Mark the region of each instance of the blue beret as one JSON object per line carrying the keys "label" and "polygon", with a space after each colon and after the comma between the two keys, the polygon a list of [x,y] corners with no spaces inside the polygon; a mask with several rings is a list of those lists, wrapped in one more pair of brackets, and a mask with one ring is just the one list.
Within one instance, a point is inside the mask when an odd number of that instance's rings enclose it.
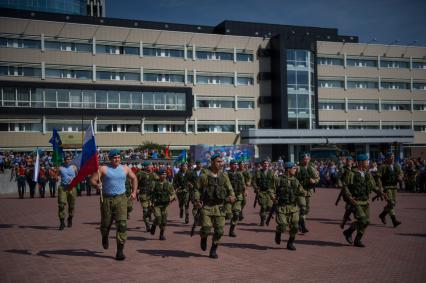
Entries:
{"label": "blue beret", "polygon": [[285,164],[285,168],[288,169],[295,168],[296,166],[296,164],[292,162],[286,162]]}
{"label": "blue beret", "polygon": [[231,160],[230,162],[230,166],[231,165],[239,163],[235,160]]}
{"label": "blue beret", "polygon": [[392,152],[388,152],[385,154],[385,158],[389,158],[394,154]]}
{"label": "blue beret", "polygon": [[349,155],[347,158],[347,160],[353,160],[352,156]]}
{"label": "blue beret", "polygon": [[117,149],[113,149],[109,151],[108,156],[110,158],[111,158],[117,155],[120,155],[120,151]]}
{"label": "blue beret", "polygon": [[364,161],[369,159],[367,155],[368,154],[358,154],[357,157],[357,161]]}
{"label": "blue beret", "polygon": [[143,166],[147,167],[145,166],[150,166],[152,163],[149,161],[145,161],[143,162]]}
{"label": "blue beret", "polygon": [[210,159],[213,161],[215,159],[221,157],[221,154],[217,153],[216,153],[212,155]]}

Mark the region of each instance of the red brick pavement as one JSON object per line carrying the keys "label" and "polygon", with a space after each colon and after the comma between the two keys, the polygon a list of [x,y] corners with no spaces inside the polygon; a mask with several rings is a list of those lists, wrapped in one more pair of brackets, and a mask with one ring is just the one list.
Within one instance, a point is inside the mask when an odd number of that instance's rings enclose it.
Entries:
{"label": "red brick pavement", "polygon": [[[138,281],[159,282],[217,281],[226,282],[243,281],[248,282],[283,282],[294,280],[305,282],[426,282],[426,194],[398,194],[397,213],[403,224],[396,229],[381,224],[377,216],[384,204],[375,202],[371,207],[371,223],[363,240],[368,248],[361,249],[347,245],[338,224],[343,213],[343,203],[338,207],[333,205],[338,192],[333,189],[319,189],[313,199],[308,225],[310,232],[305,235],[297,235],[296,242],[297,252],[285,250],[285,241],[279,246],[274,243],[275,222],[269,227],[257,227],[259,218],[252,206],[253,195],[249,196],[245,220],[237,227],[238,238],[223,237],[218,260],[208,259],[208,253],[199,249],[199,236],[189,237],[190,225],[184,225],[178,217],[177,204],[173,203],[169,216],[169,225],[166,232],[167,241],[158,241],[158,235],[152,236],[144,231],[140,205],[136,203],[129,222],[128,240],[125,246],[126,261],[122,262],[115,261],[115,230],[111,231],[110,249],[105,251],[101,248],[99,228],[99,198],[83,196],[77,199],[74,226],[58,232],[57,206],[56,199],[17,199],[13,196],[0,197],[0,282],[134,282]],[[288,233],[282,236],[287,239]]]}

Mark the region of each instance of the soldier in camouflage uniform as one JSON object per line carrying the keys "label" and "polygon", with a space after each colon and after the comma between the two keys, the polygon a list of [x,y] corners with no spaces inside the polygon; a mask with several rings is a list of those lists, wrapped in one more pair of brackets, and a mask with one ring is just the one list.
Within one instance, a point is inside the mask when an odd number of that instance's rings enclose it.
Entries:
{"label": "soldier in camouflage uniform", "polygon": [[385,156],[386,158],[385,162],[379,169],[378,173],[380,177],[381,184],[380,185],[387,197],[387,204],[384,208],[383,212],[379,216],[383,224],[386,224],[386,217],[389,213],[394,227],[396,227],[402,223],[396,219],[395,210],[396,202],[397,184],[403,177],[403,173],[399,164],[394,162],[394,156],[391,152],[387,152]]}
{"label": "soldier in camouflage uniform", "polygon": [[[344,197],[352,204],[354,211],[356,221],[353,222],[350,227],[343,232],[344,235],[348,243],[357,247],[364,247],[364,245],[361,241],[366,228],[369,224],[369,197],[371,192],[375,191],[378,195],[382,195],[380,188],[376,185],[373,177],[368,169],[368,156],[365,154],[361,154],[357,156],[358,165],[345,175],[343,182]],[[354,242],[352,239],[352,235],[354,231],[358,231]]]}
{"label": "soldier in camouflage uniform", "polygon": [[299,209],[298,202],[301,196],[305,193],[303,188],[295,176],[297,168],[293,162],[288,162],[284,165],[287,171],[286,174],[280,176],[278,180],[275,193],[276,213],[276,221],[277,225],[276,230],[275,241],[278,246],[281,242],[281,236],[288,226],[290,236],[287,245],[287,249],[292,250],[296,249],[293,244],[298,230],[299,216]]}
{"label": "soldier in camouflage uniform", "polygon": [[185,224],[189,223],[189,202],[190,188],[189,190],[190,177],[187,171],[188,171],[188,167],[187,163],[182,163],[179,172],[174,176],[173,183],[177,195],[180,211],[180,218],[183,218],[183,214],[185,211]]}
{"label": "soldier in camouflage uniform", "polygon": [[273,195],[275,191],[276,186],[277,178],[273,171],[269,167],[269,160],[263,160],[262,165],[262,169],[258,170],[254,176],[252,184],[257,195],[258,202],[260,206],[260,220],[261,218],[260,226],[265,226],[265,220],[273,204]]}
{"label": "soldier in camouflage uniform", "polygon": [[157,178],[156,174],[152,172],[153,167],[151,162],[146,161],[143,165],[144,165],[144,170],[139,172],[137,176],[138,178],[139,200],[142,208],[143,214],[143,220],[146,226],[147,233],[150,230],[150,219],[152,211],[150,208],[151,204],[150,203],[150,191],[152,188],[154,182]]}
{"label": "soldier in camouflage uniform", "polygon": [[242,172],[238,171],[237,163],[234,159],[230,163],[230,171],[227,172],[228,177],[232,186],[236,199],[234,203],[227,202],[226,206],[228,214],[229,212],[231,216],[230,218],[231,220],[229,234],[230,237],[236,237],[235,228],[239,220],[242,207],[242,202],[246,193],[245,190],[245,186],[246,182]]}
{"label": "soldier in camouflage uniform", "polygon": [[416,167],[414,164],[413,160],[408,160],[404,169],[404,178],[406,190],[410,192],[416,192],[417,186],[417,177],[418,175]]}
{"label": "soldier in camouflage uniform", "polygon": [[[239,164],[239,168],[238,170],[242,173],[244,177],[245,183],[246,188],[250,186],[251,184],[251,175],[247,168],[246,169],[246,164],[242,161],[240,161]],[[239,221],[242,221],[244,218],[243,212],[247,201],[247,193],[246,193],[243,195],[243,199],[241,203],[241,211],[239,217]]]}
{"label": "soldier in camouflage uniform", "polygon": [[308,215],[310,208],[310,199],[313,195],[315,188],[315,186],[320,180],[318,171],[314,168],[312,164],[310,164],[310,154],[305,152],[302,156],[303,158],[299,164],[298,170],[296,174],[296,178],[298,179],[305,191],[305,196],[300,198],[300,209],[299,228],[302,233],[306,233],[310,231],[306,227],[306,216]]}
{"label": "soldier in camouflage uniform", "polygon": [[131,186],[131,182],[130,178],[127,178],[126,181],[125,185],[126,191],[127,203],[127,220],[131,219],[130,218],[130,213],[132,212],[133,208],[133,200],[130,198],[132,190]]}
{"label": "soldier in camouflage uniform", "polygon": [[195,202],[194,198],[195,196],[195,192],[198,180],[201,175],[206,173],[207,171],[202,166],[202,165],[201,161],[197,160],[196,163],[196,167],[188,173],[189,175],[189,181],[188,185],[190,189],[190,199],[193,205],[192,214],[194,218],[196,214],[198,209],[195,206]]}
{"label": "soldier in camouflage uniform", "polygon": [[195,200],[197,208],[201,209],[201,228],[200,232],[201,240],[200,246],[204,252],[207,248],[207,237],[210,235],[212,226],[214,228],[212,243],[209,256],[211,258],[218,258],[216,251],[221,238],[224,232],[225,220],[225,203],[228,201],[232,203],[235,201],[235,196],[230,182],[227,175],[221,171],[223,163],[222,159],[219,154],[214,154],[211,158],[211,166],[206,174],[202,175],[199,179],[195,193]]}
{"label": "soldier in camouflage uniform", "polygon": [[353,160],[352,156],[347,156],[346,160],[344,164],[340,169],[337,182],[337,186],[342,189],[341,190],[338,199],[338,201],[336,201],[336,206],[342,196],[345,202],[345,212],[342,221],[340,225],[341,229],[343,229],[346,222],[350,219],[350,215],[352,212],[352,206],[350,202],[346,199],[344,197],[343,185],[343,181],[348,173],[352,170],[353,166]]}
{"label": "soldier in camouflage uniform", "polygon": [[167,171],[161,168],[158,172],[159,179],[155,181],[153,188],[150,193],[150,197],[153,208],[155,218],[153,224],[152,224],[150,233],[153,235],[155,234],[156,226],[159,226],[160,230],[160,240],[166,240],[164,233],[167,222],[167,210],[171,202],[175,199],[175,195],[173,185],[166,179],[167,175]]}

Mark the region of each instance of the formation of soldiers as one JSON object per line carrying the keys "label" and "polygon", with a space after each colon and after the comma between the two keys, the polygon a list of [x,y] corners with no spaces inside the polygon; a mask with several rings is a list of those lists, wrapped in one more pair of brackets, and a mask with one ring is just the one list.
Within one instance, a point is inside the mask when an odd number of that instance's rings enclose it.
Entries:
{"label": "formation of soldiers", "polygon": [[[160,240],[166,240],[167,217],[169,205],[174,201],[178,201],[180,217],[185,224],[190,223],[190,210],[193,221],[191,237],[196,226],[200,226],[200,246],[203,251],[207,250],[209,236],[212,236],[209,257],[218,258],[217,250],[224,232],[226,220],[230,224],[228,233],[229,237],[237,237],[238,223],[244,219],[244,210],[247,200],[247,192],[252,187],[256,195],[254,206],[259,206],[259,226],[269,225],[272,218],[276,221],[275,243],[280,246],[282,234],[288,230],[287,250],[297,250],[294,244],[298,231],[302,234],[308,233],[307,217],[309,213],[311,200],[315,192],[315,187],[319,180],[319,174],[312,162],[309,153],[302,154],[298,165],[292,162],[286,162],[283,167],[271,168],[270,160],[264,160],[256,167],[249,170],[244,162],[231,161],[228,170],[224,170],[225,165],[219,153],[211,156],[210,167],[204,167],[197,161],[194,167],[184,163],[180,164],[179,172],[170,181],[166,167],[161,167],[155,174],[152,162],[146,161],[140,166],[129,166],[121,164],[121,156],[119,150],[111,150],[109,154],[110,164],[101,166],[99,171],[88,179],[87,183],[101,191],[101,224],[102,244],[105,249],[109,248],[108,236],[112,223],[116,224],[117,260],[124,260],[124,246],[127,236],[127,222],[133,209],[133,200],[137,199],[140,203],[146,231],[154,235],[158,226]],[[360,154],[355,158],[347,156],[339,169],[338,183],[341,190],[337,202],[342,198],[346,204],[341,226],[343,230],[348,222],[350,226],[342,232],[348,243],[357,247],[365,247],[361,240],[369,223],[369,211],[370,193],[375,192],[373,200],[381,199],[387,202],[379,218],[386,225],[388,214],[395,228],[401,224],[395,213],[397,185],[404,177],[401,166],[395,162],[393,154],[387,153],[385,162],[379,167],[371,167],[366,154]],[[76,195],[76,189],[67,187],[77,172],[75,166],[71,164],[71,157],[67,155],[62,166],[55,170],[54,180],[60,180],[58,191],[58,214],[60,222],[59,230],[65,229],[66,209],[68,205],[67,227],[72,227]],[[17,176],[24,176],[30,169],[20,165],[16,171]],[[50,180],[50,168],[45,174],[46,180]],[[351,235],[357,231],[354,241]],[[351,215],[355,220],[349,222]]]}

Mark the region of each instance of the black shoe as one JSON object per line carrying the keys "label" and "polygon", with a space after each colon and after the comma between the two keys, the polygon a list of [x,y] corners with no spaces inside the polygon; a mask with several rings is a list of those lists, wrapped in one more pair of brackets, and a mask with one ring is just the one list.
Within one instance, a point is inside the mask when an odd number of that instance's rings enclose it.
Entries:
{"label": "black shoe", "polygon": [[72,227],[72,217],[68,217],[67,221],[67,225],[68,227]]}
{"label": "black shoe", "polygon": [[145,222],[146,228],[146,232],[150,232],[151,230],[151,228],[148,222]]}
{"label": "black shoe", "polygon": [[207,247],[207,238],[201,238],[200,246],[203,251],[206,251]]}
{"label": "black shoe", "polygon": [[150,231],[151,235],[154,235],[156,230],[156,225],[154,224],[152,224]]}
{"label": "black shoe", "polygon": [[354,246],[359,247],[365,247],[365,246],[361,241],[361,239],[363,235],[359,233],[357,233],[354,243]]}
{"label": "black shoe", "polygon": [[294,243],[294,237],[290,237],[287,243],[287,248],[288,250],[292,250],[292,251],[296,250],[296,249],[293,243]]}
{"label": "black shoe", "polygon": [[396,220],[396,217],[395,216],[391,216],[391,220],[392,220],[393,227],[396,227],[400,225],[402,223],[400,221]]}
{"label": "black shoe", "polygon": [[159,240],[166,240],[165,236],[164,235],[164,230],[160,230],[160,235]]}
{"label": "black shoe", "polygon": [[183,218],[183,209],[180,209],[180,212],[179,217],[182,218]]}
{"label": "black shoe", "polygon": [[265,219],[262,217],[261,219],[260,226],[265,226]]}
{"label": "black shoe", "polygon": [[189,214],[185,214],[185,224],[188,224],[189,222]]}
{"label": "black shoe", "polygon": [[275,243],[278,245],[282,244],[281,243],[281,237],[282,233],[277,231],[276,230],[275,239]]}
{"label": "black shoe", "polygon": [[307,233],[310,231],[306,228],[305,221],[306,220],[302,219],[299,221],[300,228],[300,232],[303,233]]}
{"label": "black shoe", "polygon": [[218,246],[216,245],[218,244],[212,244],[209,255],[209,258],[217,259],[218,257],[217,253],[216,252]]}
{"label": "black shoe", "polygon": [[108,236],[102,236],[102,245],[104,249],[108,249],[109,247],[109,241]]}
{"label": "black shoe", "polygon": [[344,231],[343,233],[345,237],[347,242],[351,245],[353,244],[352,235],[352,233],[355,231],[351,228],[349,228],[345,230]]}
{"label": "black shoe", "polygon": [[386,220],[386,216],[387,214],[384,210],[379,216],[380,219],[383,224],[385,225],[387,224]]}
{"label": "black shoe", "polygon": [[237,237],[237,234],[236,236],[234,229],[235,231],[235,225],[231,225],[230,228],[229,233],[229,237]]}
{"label": "black shoe", "polygon": [[65,222],[64,219],[60,219],[60,223],[59,230],[64,230],[65,226]]}
{"label": "black shoe", "polygon": [[125,259],[125,256],[123,252],[124,246],[124,244],[121,244],[117,243],[117,250],[115,259],[119,261],[121,261]]}

